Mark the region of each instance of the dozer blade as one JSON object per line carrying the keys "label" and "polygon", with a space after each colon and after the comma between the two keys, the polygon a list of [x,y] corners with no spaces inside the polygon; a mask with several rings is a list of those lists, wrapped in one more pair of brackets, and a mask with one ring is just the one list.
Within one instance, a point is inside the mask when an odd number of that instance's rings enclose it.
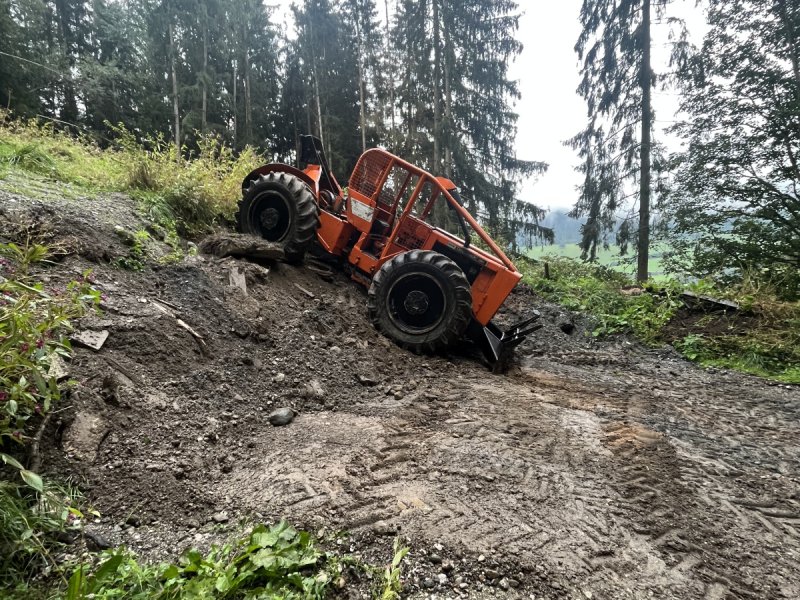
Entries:
{"label": "dozer blade", "polygon": [[537,311],[531,317],[513,325],[504,332],[491,321],[485,327],[473,319],[467,331],[469,336],[481,349],[489,363],[493,365],[501,361],[508,352],[523,341],[530,334],[542,328],[543,324],[537,322],[542,315]]}

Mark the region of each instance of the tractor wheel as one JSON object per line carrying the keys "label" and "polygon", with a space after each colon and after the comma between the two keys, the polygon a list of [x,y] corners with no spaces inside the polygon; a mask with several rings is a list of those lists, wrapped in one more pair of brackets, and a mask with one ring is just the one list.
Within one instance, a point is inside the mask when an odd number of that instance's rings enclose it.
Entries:
{"label": "tractor wheel", "polygon": [[371,321],[377,329],[403,347],[418,352],[436,352],[460,340],[465,332],[472,314],[472,297],[470,285],[463,272],[456,263],[442,254],[432,251],[413,250],[399,255],[384,264],[373,279],[368,294],[368,308]]}
{"label": "tractor wheel", "polygon": [[296,176],[280,172],[272,172],[251,181],[249,186],[244,191],[236,217],[236,230],[242,232],[259,236],[269,241],[281,244],[287,261],[294,264],[302,262],[306,251],[314,241],[319,222],[318,209],[313,193],[307,185]]}

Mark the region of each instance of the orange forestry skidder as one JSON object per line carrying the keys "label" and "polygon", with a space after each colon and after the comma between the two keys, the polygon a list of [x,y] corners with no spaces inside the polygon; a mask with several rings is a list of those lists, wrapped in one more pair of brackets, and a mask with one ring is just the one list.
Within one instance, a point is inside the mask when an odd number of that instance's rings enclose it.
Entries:
{"label": "orange forestry skidder", "polygon": [[[491,320],[521,278],[521,273],[464,207],[456,187],[449,179],[437,177],[381,149],[371,149],[362,154],[350,178],[348,188],[343,189],[329,169],[318,138],[303,135],[300,162],[307,166],[302,170],[280,163],[266,164],[249,173],[242,183],[243,195],[236,218],[237,229],[283,245],[288,262],[300,262],[315,239],[326,253],[338,258],[353,278],[368,287],[368,315],[377,329],[400,345],[416,352],[437,352],[467,337],[475,341],[491,364],[500,360],[504,353],[521,342],[528,334],[540,328],[538,313],[502,332]],[[460,226],[463,239],[433,225],[434,216],[449,210]],[[477,235],[490,252],[473,246],[470,231]]]}

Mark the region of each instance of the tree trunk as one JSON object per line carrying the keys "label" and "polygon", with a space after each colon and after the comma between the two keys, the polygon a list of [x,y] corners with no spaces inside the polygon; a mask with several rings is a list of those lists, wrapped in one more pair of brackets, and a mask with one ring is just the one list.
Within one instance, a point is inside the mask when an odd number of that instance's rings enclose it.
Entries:
{"label": "tree trunk", "polygon": [[203,39],[203,59],[202,86],[201,131],[205,132],[207,128],[207,98],[208,92],[207,88],[208,76],[208,19],[207,8],[204,4],[203,9],[202,35]]}
{"label": "tree trunk", "polygon": [[179,104],[178,92],[177,71],[175,46],[174,35],[174,30],[171,21],[169,27],[169,42],[172,86],[174,121],[174,133],[176,153],[176,159],[179,163],[181,159],[181,130]]}
{"label": "tree trunk", "polygon": [[69,25],[68,2],[65,0],[57,0],[55,3],[58,20],[58,28],[61,44],[61,48],[65,63],[65,68],[68,72],[64,80],[63,88],[64,100],[60,114],[60,118],[65,121],[70,123],[75,122],[78,118],[78,111],[77,102],[75,96],[75,89],[72,77],[72,68],[74,65],[74,59],[71,53],[71,33]]}
{"label": "tree trunk", "polygon": [[432,0],[433,12],[433,34],[434,56],[434,80],[433,84],[434,92],[433,156],[433,166],[432,170],[434,174],[440,173],[441,168],[440,146],[441,142],[441,112],[442,94],[440,85],[441,81],[441,63],[440,30],[439,13],[438,4],[439,0]]}
{"label": "tree trunk", "polygon": [[[395,114],[394,82],[390,72],[387,78],[389,87],[390,101],[389,111],[391,120],[391,125],[390,140],[396,131]],[[390,26],[389,13],[389,4],[388,0],[384,0],[386,20],[386,44],[387,60],[391,58]]]}
{"label": "tree trunk", "polygon": [[237,129],[238,121],[237,116],[238,110],[237,95],[238,63],[238,58],[235,58],[233,64],[233,88],[232,92],[233,110],[232,112],[233,116],[233,149],[237,148]]}
{"label": "tree trunk", "polygon": [[445,162],[444,169],[445,177],[452,180],[452,139],[453,135],[452,126],[452,99],[450,83],[450,74],[451,70],[450,61],[450,37],[448,24],[446,20],[446,0],[442,0],[442,14],[445,21],[443,29],[444,31],[444,71],[445,113],[444,144],[445,148],[444,157]]}
{"label": "tree trunk", "polygon": [[244,67],[245,104],[245,143],[249,144],[253,142],[253,130],[252,107],[251,78],[251,73],[249,47],[246,47],[244,57],[245,62]]}
{"label": "tree trunk", "polygon": [[355,20],[357,43],[358,79],[360,114],[360,124],[362,147],[362,153],[366,151],[366,138],[365,115],[365,99],[363,59],[363,49],[360,26],[360,16],[356,10]]}
{"label": "tree trunk", "polygon": [[643,7],[643,20],[642,25],[643,49],[641,69],[642,103],[641,171],[640,182],[640,202],[637,256],[638,260],[637,271],[637,281],[644,282],[649,278],[650,201],[651,183],[651,128],[652,122],[651,99],[651,13],[650,0],[644,0]]}
{"label": "tree trunk", "polygon": [[[785,0],[779,0],[779,5],[781,9],[781,15],[786,32],[786,38],[795,81],[795,95],[800,98],[800,61],[797,42],[794,29],[794,15],[790,13]],[[793,3],[792,11],[796,10]]]}

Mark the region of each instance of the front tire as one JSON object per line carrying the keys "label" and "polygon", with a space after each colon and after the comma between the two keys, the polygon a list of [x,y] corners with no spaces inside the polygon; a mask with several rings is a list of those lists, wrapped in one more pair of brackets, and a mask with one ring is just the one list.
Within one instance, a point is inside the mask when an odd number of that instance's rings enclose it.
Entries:
{"label": "front tire", "polygon": [[236,228],[239,232],[252,234],[282,245],[287,262],[295,264],[302,262],[304,255],[313,242],[319,225],[318,208],[313,194],[307,185],[296,176],[281,172],[271,172],[251,181],[249,186],[244,190],[236,217]]}
{"label": "front tire", "polygon": [[379,331],[403,347],[418,352],[437,352],[459,341],[464,334],[472,314],[472,298],[470,285],[463,272],[456,263],[442,254],[432,251],[413,250],[396,256],[384,264],[373,279],[368,294],[368,307],[370,320]]}

